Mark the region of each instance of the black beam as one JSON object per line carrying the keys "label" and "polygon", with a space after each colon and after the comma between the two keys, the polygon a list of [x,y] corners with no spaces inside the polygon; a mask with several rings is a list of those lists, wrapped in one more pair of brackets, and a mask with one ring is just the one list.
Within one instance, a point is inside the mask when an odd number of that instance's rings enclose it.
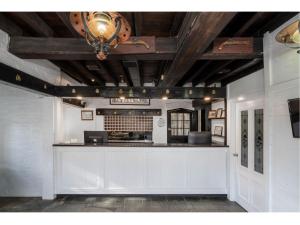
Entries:
{"label": "black beam", "polygon": [[82,100],[71,98],[63,98],[63,103],[70,104],[70,105],[82,108],[85,108],[86,104],[87,103],[82,101]]}
{"label": "black beam", "polygon": [[2,63],[0,63],[0,80],[25,88],[44,93],[50,95],[55,95],[55,86],[47,82],[35,77],[16,69],[6,65]]}
{"label": "black beam", "polygon": [[249,68],[234,76],[228,77],[228,78],[221,81],[222,86],[225,86],[230,83],[242,78],[255,72],[263,68],[264,67],[263,62],[261,62],[257,64],[252,67]]}
{"label": "black beam", "polygon": [[160,99],[164,96],[166,96],[170,99],[197,99],[206,97],[217,98],[226,98],[226,88],[212,88],[204,87],[206,88],[196,87],[192,88],[182,87],[158,88],[160,87],[118,87],[82,86],[56,86],[56,95],[60,97],[74,97],[78,96],[87,97],[96,97],[113,98],[117,98],[121,96],[128,98],[141,98]]}

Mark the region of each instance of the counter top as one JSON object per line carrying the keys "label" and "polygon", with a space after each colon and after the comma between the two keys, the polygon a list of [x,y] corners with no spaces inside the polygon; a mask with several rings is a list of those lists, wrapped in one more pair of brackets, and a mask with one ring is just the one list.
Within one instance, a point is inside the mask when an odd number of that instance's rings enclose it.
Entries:
{"label": "counter top", "polygon": [[73,143],[70,144],[64,143],[53,144],[54,147],[100,147],[176,147],[201,147],[229,147],[228,145],[224,145],[215,143],[209,144],[198,144],[178,143],[161,144],[149,143],[125,143],[119,142],[121,143],[109,143],[95,144]]}

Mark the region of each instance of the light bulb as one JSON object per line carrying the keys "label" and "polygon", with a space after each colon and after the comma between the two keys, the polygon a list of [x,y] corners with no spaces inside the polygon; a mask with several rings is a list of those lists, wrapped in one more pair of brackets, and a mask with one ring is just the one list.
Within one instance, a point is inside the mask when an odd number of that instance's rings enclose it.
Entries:
{"label": "light bulb", "polygon": [[99,22],[97,26],[97,28],[100,34],[102,35],[107,31],[107,27],[105,23],[101,22]]}
{"label": "light bulb", "polygon": [[300,34],[298,29],[291,35],[291,39],[292,39],[294,43],[296,43],[300,44]]}
{"label": "light bulb", "polygon": [[168,100],[168,97],[167,96],[163,96],[162,99],[163,100]]}

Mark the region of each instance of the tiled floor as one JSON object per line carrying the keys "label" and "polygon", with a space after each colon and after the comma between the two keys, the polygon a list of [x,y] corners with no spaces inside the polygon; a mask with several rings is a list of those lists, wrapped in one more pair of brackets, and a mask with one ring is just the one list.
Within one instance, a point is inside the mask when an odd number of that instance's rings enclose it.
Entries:
{"label": "tiled floor", "polygon": [[214,198],[192,197],[163,196],[131,197],[123,197],[87,196],[62,196],[54,200],[42,200],[39,198],[0,198],[0,212],[245,212],[245,210],[236,203],[228,201],[226,198]]}

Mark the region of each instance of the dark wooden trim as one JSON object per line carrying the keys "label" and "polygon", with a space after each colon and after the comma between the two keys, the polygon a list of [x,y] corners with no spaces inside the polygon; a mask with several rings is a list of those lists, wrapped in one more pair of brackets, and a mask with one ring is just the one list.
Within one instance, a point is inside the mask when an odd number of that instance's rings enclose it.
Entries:
{"label": "dark wooden trim", "polygon": [[7,16],[2,13],[0,13],[0,29],[6,32],[11,36],[21,36],[23,33],[22,29],[12,21],[8,18],[7,17]]}
{"label": "dark wooden trim", "polygon": [[143,86],[140,71],[140,67],[138,61],[123,61],[123,64],[126,69],[127,67],[127,70],[128,72],[134,87],[139,87]]}
{"label": "dark wooden trim", "polygon": [[[62,97],[74,97],[78,96],[87,97],[94,97],[115,98],[120,97],[120,92],[122,96],[136,98],[140,98],[161,99],[162,97],[167,95],[169,99],[197,99],[206,97],[217,98],[226,98],[226,88],[212,88],[204,87],[206,88],[196,87],[193,88],[179,87],[162,88],[156,87],[117,87],[81,86],[56,86],[55,88],[57,96]],[[169,89],[169,94],[166,94],[166,89]],[[192,93],[189,92],[192,91]]]}
{"label": "dark wooden trim", "polygon": [[123,109],[105,108],[97,108],[96,111],[96,115],[113,115],[132,116],[161,116],[162,114],[162,110],[160,109]]}
{"label": "dark wooden trim", "polygon": [[63,103],[70,104],[70,105],[82,108],[85,108],[86,103],[81,100],[72,98],[63,98]]}
{"label": "dark wooden trim", "polygon": [[16,85],[46,94],[55,96],[55,86],[47,82],[35,77],[16,69],[2,63],[0,63],[0,80]]}
{"label": "dark wooden trim", "polygon": [[[96,55],[93,48],[87,44],[83,38],[56,38],[26,37],[13,37],[10,39],[9,50],[11,53],[25,59],[38,59],[61,60],[97,60]],[[173,37],[159,37],[155,39],[155,44],[154,52],[148,51],[141,52],[134,54],[136,47],[133,45],[128,45],[126,49],[118,47],[117,49],[112,49],[107,59],[108,60],[126,60],[130,61],[139,60],[173,60],[177,50],[177,40]],[[254,53],[215,53],[210,50],[201,54],[196,57],[197,60],[216,60],[239,59],[248,59],[262,57],[262,39],[258,38],[253,40],[254,46]],[[144,49],[141,45],[140,50]],[[137,39],[140,37],[131,37]]]}

